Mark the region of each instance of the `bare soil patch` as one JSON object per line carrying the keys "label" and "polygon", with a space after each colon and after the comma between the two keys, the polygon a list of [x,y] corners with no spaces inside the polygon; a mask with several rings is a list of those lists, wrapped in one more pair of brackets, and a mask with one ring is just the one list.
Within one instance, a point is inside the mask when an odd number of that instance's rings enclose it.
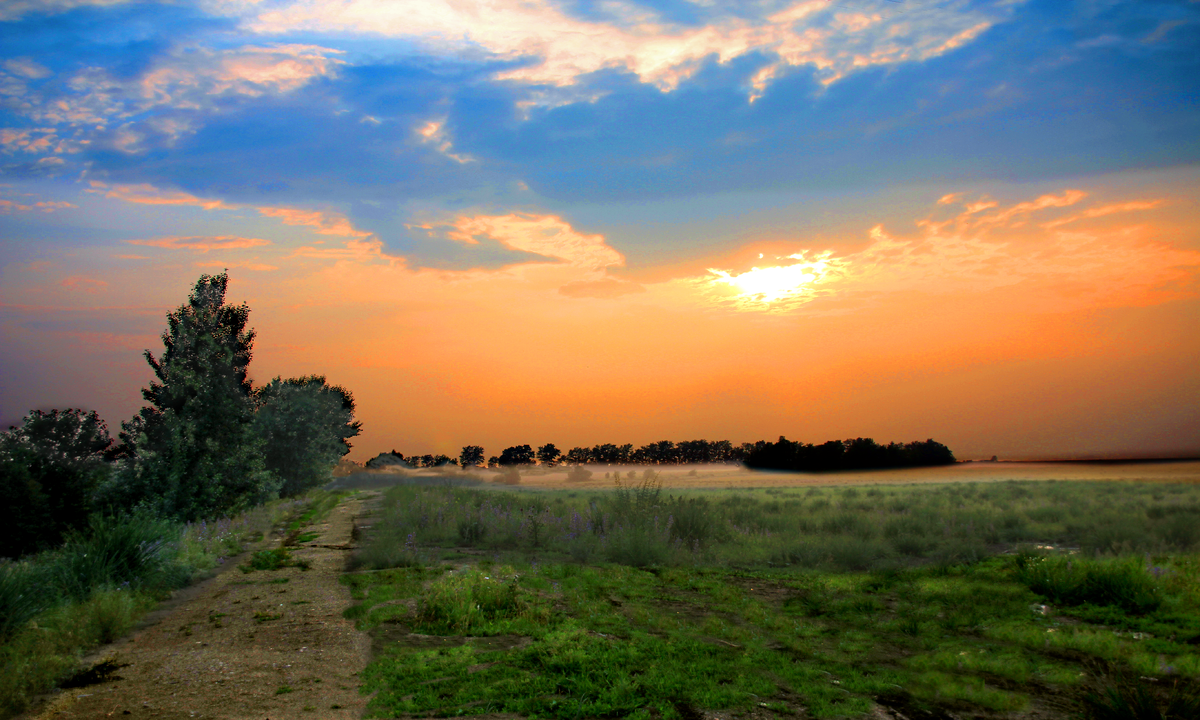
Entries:
{"label": "bare soil patch", "polygon": [[289,567],[274,571],[226,572],[184,591],[157,611],[131,636],[98,650],[87,659],[91,664],[107,662],[120,668],[103,683],[62,690],[35,714],[21,716],[29,720],[58,720],[111,717],[256,719],[273,718],[356,718],[362,716],[367,700],[358,693],[358,674],[369,660],[370,638],[342,615],[352,602],[348,588],[339,583],[350,547],[354,521],[371,497],[359,495],[333,509],[325,521],[308,528],[320,535],[292,550],[295,559],[309,562],[310,568]]}

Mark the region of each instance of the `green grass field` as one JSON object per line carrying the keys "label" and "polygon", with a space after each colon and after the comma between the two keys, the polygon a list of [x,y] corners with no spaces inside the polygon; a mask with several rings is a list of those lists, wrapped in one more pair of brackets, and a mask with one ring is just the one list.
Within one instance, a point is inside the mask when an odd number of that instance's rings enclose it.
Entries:
{"label": "green grass field", "polygon": [[1190,485],[1040,482],[663,493],[652,475],[638,475],[609,492],[495,490],[491,488],[397,487],[389,490],[356,562],[361,569],[344,577],[360,603],[350,611],[374,639],[375,657],[363,678],[374,716],[510,713],[533,717],[698,717],[716,714],[858,718],[881,708],[912,718],[995,717],[1193,718],[1200,716],[1200,564],[1193,553],[1200,538],[1200,489]]}

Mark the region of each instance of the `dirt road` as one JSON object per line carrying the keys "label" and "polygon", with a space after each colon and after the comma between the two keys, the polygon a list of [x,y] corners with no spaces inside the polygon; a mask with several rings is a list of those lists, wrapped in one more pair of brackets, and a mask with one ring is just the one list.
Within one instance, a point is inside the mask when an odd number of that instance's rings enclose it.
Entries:
{"label": "dirt road", "polygon": [[90,719],[107,717],[268,719],[301,718],[359,718],[367,702],[358,692],[358,674],[369,660],[370,640],[341,615],[352,602],[347,588],[337,581],[344,569],[354,520],[369,497],[359,494],[332,510],[326,521],[307,529],[320,534],[293,551],[293,557],[312,563],[307,571],[294,566],[274,571],[224,572],[185,593],[185,598],[162,611],[157,622],[93,654],[92,661],[110,658],[119,664],[118,680],[60,692],[50,703],[28,717],[32,720]]}

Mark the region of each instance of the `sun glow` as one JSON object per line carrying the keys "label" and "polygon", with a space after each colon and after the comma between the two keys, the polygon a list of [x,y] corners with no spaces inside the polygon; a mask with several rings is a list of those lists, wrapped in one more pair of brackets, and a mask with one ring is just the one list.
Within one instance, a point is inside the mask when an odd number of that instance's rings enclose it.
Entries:
{"label": "sun glow", "polygon": [[750,308],[775,305],[788,301],[802,300],[812,295],[814,285],[822,281],[831,270],[835,261],[831,259],[831,253],[827,251],[812,260],[803,252],[776,259],[799,261],[792,264],[759,268],[755,267],[737,275],[724,270],[708,269],[713,276],[709,281],[714,287],[725,286],[733,288],[736,292],[734,299],[737,306]]}

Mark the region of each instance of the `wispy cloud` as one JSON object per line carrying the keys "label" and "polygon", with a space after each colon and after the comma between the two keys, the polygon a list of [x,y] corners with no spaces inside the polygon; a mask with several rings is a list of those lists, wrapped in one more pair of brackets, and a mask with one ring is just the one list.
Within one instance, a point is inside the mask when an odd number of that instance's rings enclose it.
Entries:
{"label": "wispy cloud", "polygon": [[[208,116],[229,110],[231,100],[245,101],[293,92],[317,78],[333,76],[343,62],[336,57],[342,51],[313,45],[292,44],[248,45],[220,50],[194,44],[177,46],[154,58],[141,73],[130,75],[92,64],[49,82],[50,70],[25,59],[8,60],[0,71],[0,93],[10,97],[9,107],[31,122],[54,127],[49,131],[64,137],[55,152],[68,152],[99,143],[127,153],[139,153],[153,146],[169,145],[197,130]],[[18,138],[10,142],[28,151]]]}
{"label": "wispy cloud", "polygon": [[476,161],[471,155],[460,154],[453,152],[453,146],[445,128],[446,119],[442,118],[425,122],[416,129],[416,133],[420,138],[422,143],[432,147],[442,154],[458,163],[463,164]]}
{"label": "wispy cloud", "polygon": [[365,238],[371,236],[370,232],[356,229],[350,221],[340,214],[299,208],[262,206],[253,208],[264,216],[277,219],[287,225],[312,227],[319,234],[335,235],[354,238]]}
{"label": "wispy cloud", "polygon": [[137,204],[154,205],[187,205],[201,207],[208,210],[223,209],[229,210],[237,208],[220,200],[200,198],[192,194],[181,191],[164,191],[149,184],[121,185],[109,185],[103,182],[92,180],[88,192],[98,193],[107,197]]}
{"label": "wispy cloud", "polygon": [[204,253],[214,250],[227,250],[252,248],[272,244],[266,239],[231,236],[191,236],[187,237],[171,236],[158,238],[127,240],[129,244],[167,249],[181,250],[188,250]]}
{"label": "wispy cloud", "polygon": [[426,225],[426,229],[442,231],[448,239],[468,244],[476,244],[481,236],[492,239],[509,248],[561,260],[574,267],[592,270],[602,270],[607,267],[624,265],[624,257],[607,243],[602,235],[580,233],[559,216],[524,213],[512,213],[504,215],[479,215],[458,217],[445,226]]}
{"label": "wispy cloud", "polygon": [[60,284],[68,289],[93,294],[100,292],[106,289],[108,285],[106,281],[79,275],[74,275],[63,279]]}

